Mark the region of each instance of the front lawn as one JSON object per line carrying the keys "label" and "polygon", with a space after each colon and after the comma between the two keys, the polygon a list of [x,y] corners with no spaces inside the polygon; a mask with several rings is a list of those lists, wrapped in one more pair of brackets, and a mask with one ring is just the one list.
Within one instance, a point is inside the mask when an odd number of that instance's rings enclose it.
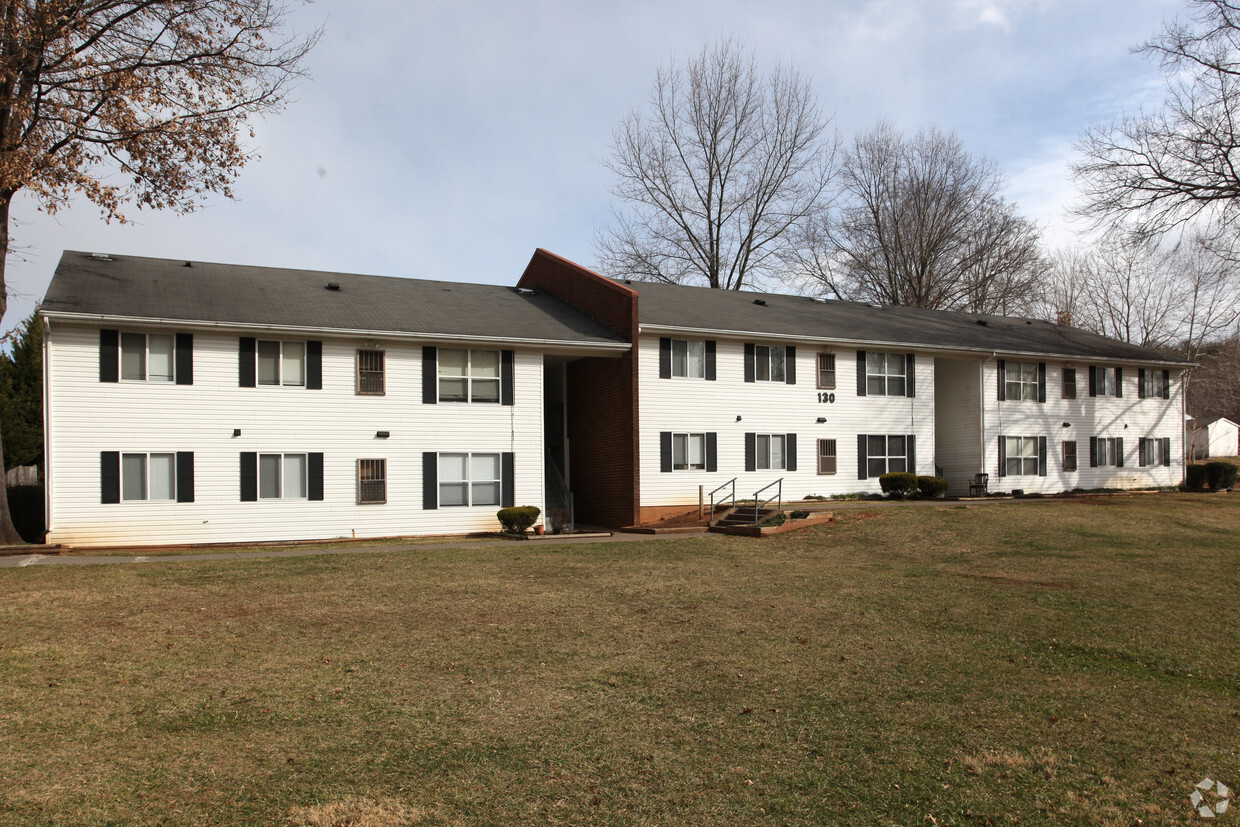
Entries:
{"label": "front lawn", "polygon": [[644,543],[438,548],[308,558],[0,569],[0,823],[553,824],[1165,824],[1195,819],[1187,797],[1205,776],[1240,786],[1240,495],[1162,495],[840,512],[841,523],[762,540],[714,537]]}

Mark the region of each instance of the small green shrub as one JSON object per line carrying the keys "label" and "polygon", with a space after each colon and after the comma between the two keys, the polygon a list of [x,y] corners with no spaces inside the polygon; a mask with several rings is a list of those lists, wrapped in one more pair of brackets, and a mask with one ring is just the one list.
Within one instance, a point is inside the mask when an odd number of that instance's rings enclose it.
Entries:
{"label": "small green shrub", "polygon": [[794,520],[800,520],[808,518],[810,512],[805,510],[796,510],[791,512],[790,517]]}
{"label": "small green shrub", "polygon": [[1240,470],[1237,466],[1224,462],[1209,462],[1204,465],[1206,483],[1215,491],[1231,488],[1236,484],[1237,474]]}
{"label": "small green shrub", "polygon": [[773,527],[783,525],[786,520],[785,514],[779,513],[769,517],[760,524],[760,527]]}
{"label": "small green shrub", "polygon": [[541,512],[539,508],[532,506],[519,506],[501,509],[497,512],[497,516],[505,532],[524,535],[527,530],[536,522]]}
{"label": "small green shrub", "polygon": [[1199,491],[1204,488],[1206,481],[1206,468],[1204,465],[1197,464],[1186,466],[1184,487],[1188,490],[1193,491]]}
{"label": "small green shrub", "polygon": [[948,488],[948,482],[945,478],[936,476],[917,476],[917,487],[921,496],[928,498],[935,498],[945,494]]}
{"label": "small green shrub", "polygon": [[17,486],[8,488],[8,500],[12,521],[19,534],[27,543],[42,543],[45,535],[44,492],[42,484],[41,485]]}
{"label": "small green shrub", "polygon": [[918,489],[918,483],[916,474],[904,472],[893,472],[884,474],[879,477],[880,488],[886,494],[894,498],[902,498],[916,493]]}

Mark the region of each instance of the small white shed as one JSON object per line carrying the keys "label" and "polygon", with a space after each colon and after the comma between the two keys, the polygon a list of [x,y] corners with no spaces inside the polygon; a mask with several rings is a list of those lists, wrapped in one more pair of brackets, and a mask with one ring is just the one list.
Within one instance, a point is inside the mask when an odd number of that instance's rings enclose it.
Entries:
{"label": "small white shed", "polygon": [[1206,428],[1208,443],[1207,452],[1209,457],[1236,457],[1240,451],[1240,425],[1226,418],[1220,418],[1208,424]]}

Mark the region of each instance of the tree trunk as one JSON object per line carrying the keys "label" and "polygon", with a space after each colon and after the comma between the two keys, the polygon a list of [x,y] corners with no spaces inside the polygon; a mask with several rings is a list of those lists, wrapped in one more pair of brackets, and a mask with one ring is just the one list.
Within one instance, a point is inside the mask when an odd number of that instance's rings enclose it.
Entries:
{"label": "tree trunk", "polygon": [[[7,290],[5,274],[9,244],[9,211],[13,192],[0,192],[0,320],[2,320],[7,310]],[[18,533],[13,524],[7,498],[7,480],[0,487],[0,545],[17,545],[25,542]],[[0,439],[0,470],[4,469],[3,443]]]}

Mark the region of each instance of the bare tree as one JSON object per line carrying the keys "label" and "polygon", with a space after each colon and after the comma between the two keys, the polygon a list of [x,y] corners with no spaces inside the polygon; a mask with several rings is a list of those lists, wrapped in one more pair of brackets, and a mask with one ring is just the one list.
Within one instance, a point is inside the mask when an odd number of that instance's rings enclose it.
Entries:
{"label": "bare tree", "polygon": [[[304,39],[282,35],[287,8],[276,0],[0,0],[0,318],[7,307],[3,265],[10,247],[9,214],[14,196],[25,189],[45,211],[54,212],[79,194],[96,204],[108,219],[124,220],[124,205],[188,212],[213,192],[231,197],[231,184],[251,155],[243,143],[250,117],[280,109],[302,58],[317,40],[317,31]],[[21,542],[11,523],[6,499],[0,489],[0,543]]]}
{"label": "bare tree", "polygon": [[1240,142],[1240,5],[1236,0],[1189,0],[1189,18],[1168,23],[1162,32],[1136,51],[1161,61],[1166,89],[1164,105],[1159,111],[1126,116],[1110,124],[1090,128],[1077,145],[1083,156],[1072,168],[1085,201],[1077,210],[1101,228],[1122,221],[1141,233],[1158,235],[1203,215],[1235,230],[1240,227],[1240,174],[1236,152]]}
{"label": "bare tree", "polygon": [[879,123],[873,130],[856,138],[841,163],[838,209],[812,225],[806,245],[814,252],[800,264],[828,293],[843,298],[919,307],[1005,313],[1024,309],[1044,268],[1037,228],[1001,197],[1002,178],[992,163],[969,155],[958,138],[932,128],[907,138],[888,123]]}
{"label": "bare tree", "polygon": [[835,140],[807,82],[793,69],[779,67],[764,76],[751,53],[733,40],[721,40],[706,47],[683,68],[673,63],[658,70],[647,115],[634,111],[616,129],[608,168],[617,178],[611,192],[624,206],[614,211],[614,225],[596,234],[595,245],[602,269],[617,276],[674,283],[704,283],[714,288],[740,289],[782,272],[799,225],[820,209],[831,173]]}

